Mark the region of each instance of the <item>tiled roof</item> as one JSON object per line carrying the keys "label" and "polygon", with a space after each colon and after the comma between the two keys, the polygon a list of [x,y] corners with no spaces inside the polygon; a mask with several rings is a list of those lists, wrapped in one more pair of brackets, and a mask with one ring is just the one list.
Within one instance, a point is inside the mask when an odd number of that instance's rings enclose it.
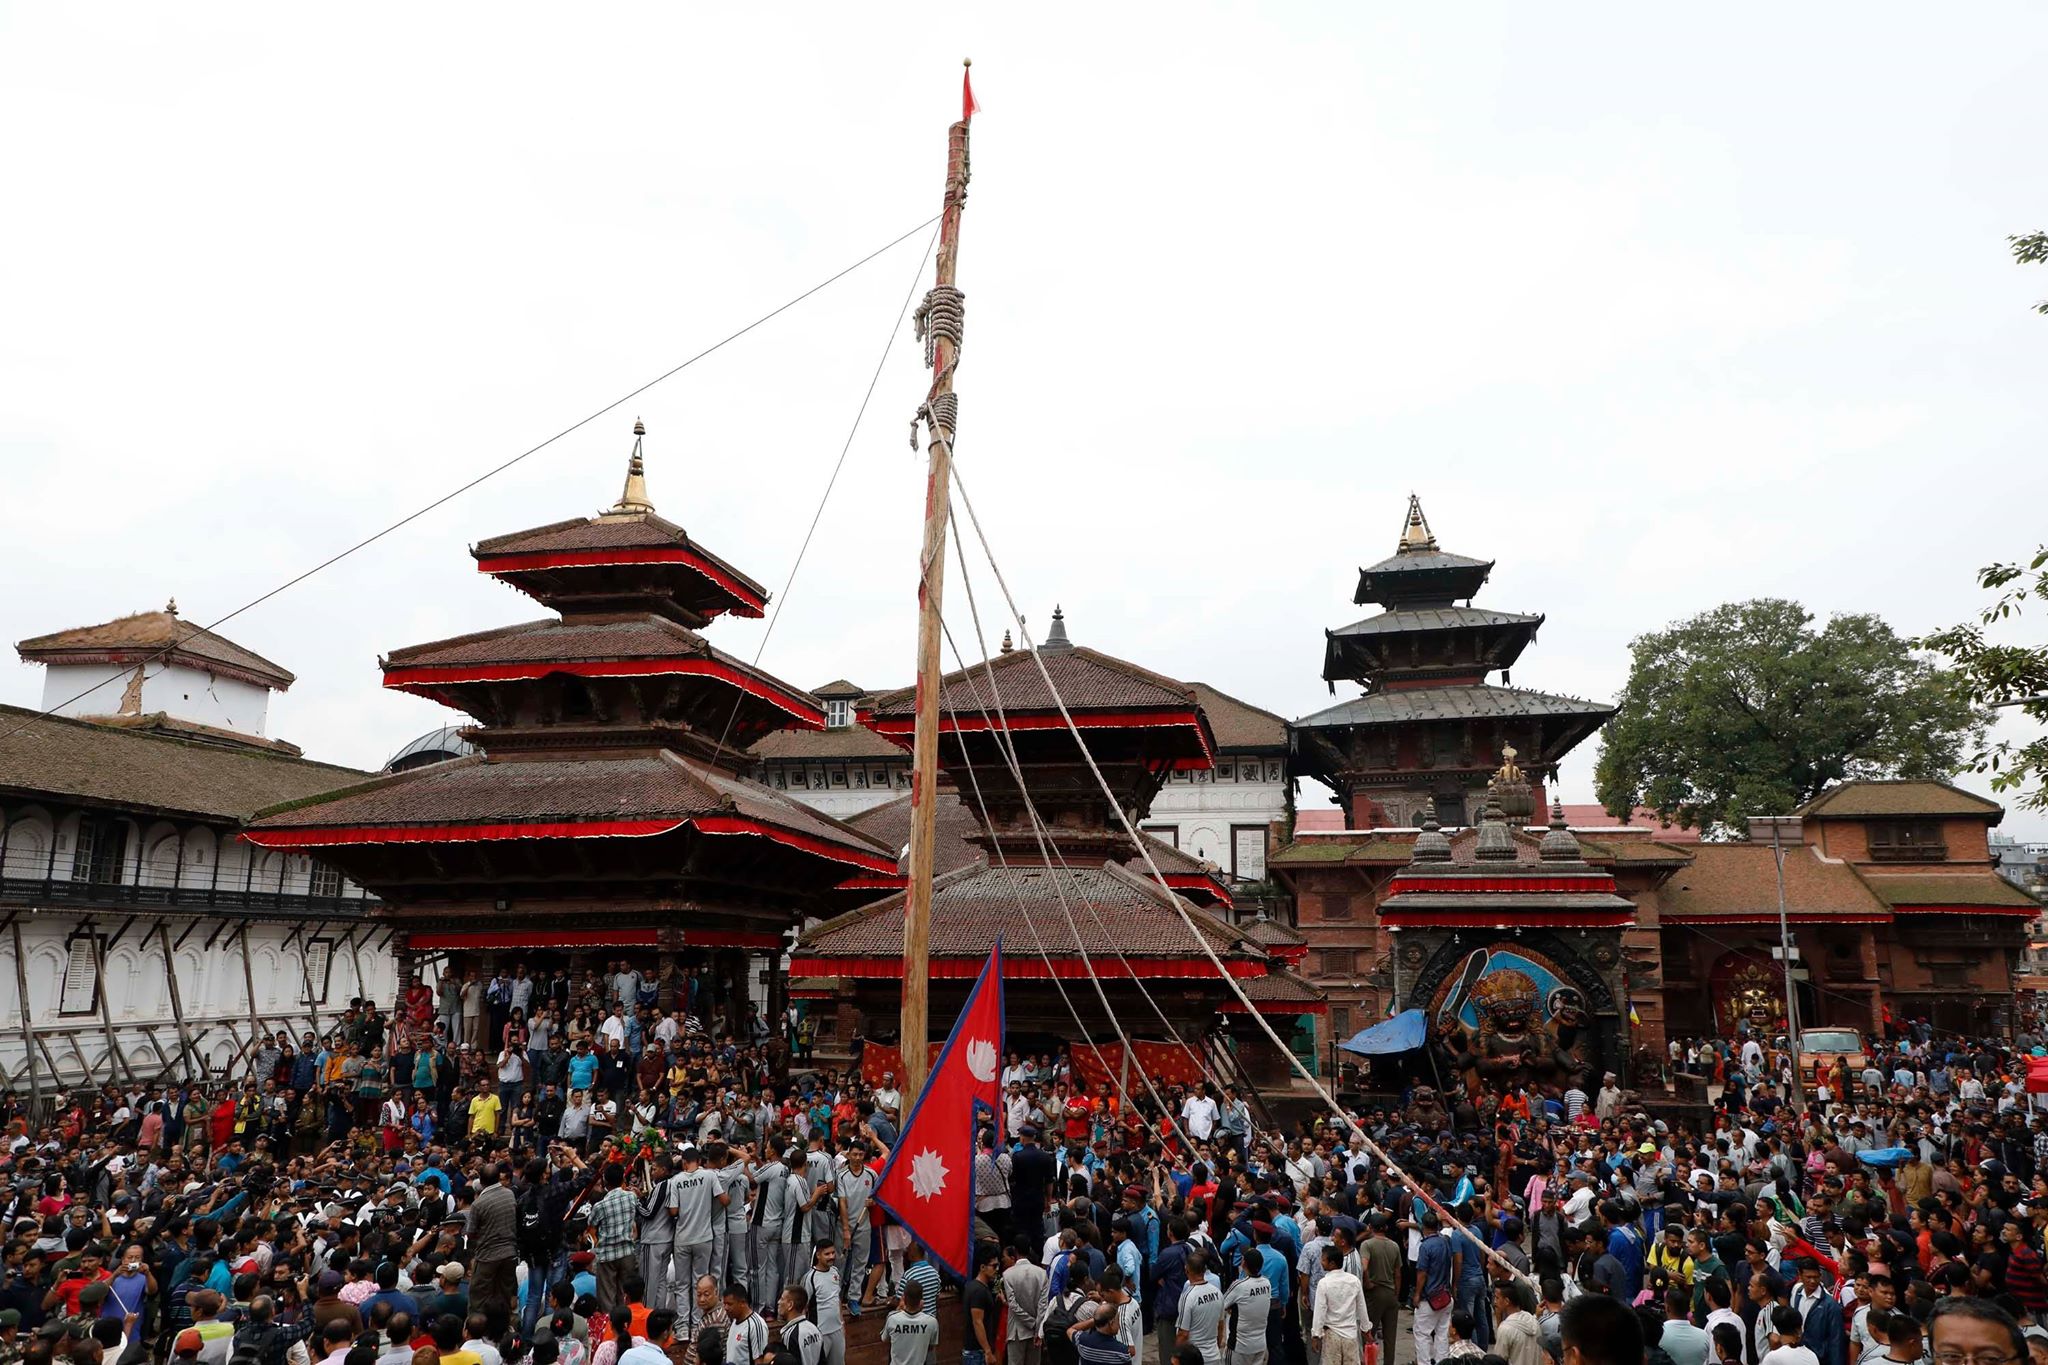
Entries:
{"label": "tiled roof", "polygon": [[[1047,671],[1070,711],[1181,708],[1195,705],[1195,694],[1187,685],[1083,646],[1057,651],[1040,651]],[[995,694],[991,696],[988,672],[980,665],[942,678],[941,710],[951,713],[975,714],[983,708],[993,712],[998,703],[1007,711],[1057,711],[1058,707],[1029,651],[1019,650],[993,658]],[[900,717],[915,714],[915,688],[904,688],[876,695],[871,709],[877,717]]]}
{"label": "tiled roof", "polygon": [[251,823],[262,828],[304,828],[680,819],[727,812],[865,852],[889,851],[859,832],[771,789],[668,752],[598,759],[458,759],[389,776],[320,798],[274,809]]}
{"label": "tiled roof", "polygon": [[1541,615],[1527,615],[1467,607],[1449,606],[1428,608],[1410,608],[1391,610],[1326,632],[1334,636],[1355,636],[1522,625],[1540,626],[1545,618]]}
{"label": "tiled roof", "polygon": [[259,809],[348,785],[366,776],[356,770],[239,746],[185,739],[41,715],[26,709],[0,705],[0,790],[237,822]]}
{"label": "tiled roof", "polygon": [[[1414,831],[1358,831],[1346,836],[1299,838],[1271,855],[1267,862],[1285,867],[1309,867],[1348,863],[1369,864],[1405,864],[1413,857]],[[1602,840],[1596,835],[1577,837],[1584,856],[1591,863],[1684,865],[1692,855],[1692,847],[1682,848],[1632,836]],[[1537,863],[1542,831],[1523,828],[1511,831],[1518,863]],[[1454,858],[1470,860],[1477,838],[1476,828],[1467,827],[1449,832]]]}
{"label": "tiled roof", "polygon": [[[935,958],[986,957],[1000,935],[1010,956],[1034,956],[1073,957],[1084,949],[1091,958],[1206,959],[1178,913],[1156,886],[1118,867],[1105,864],[1088,867],[965,867],[934,880],[929,953]],[[796,954],[806,957],[898,957],[902,950],[904,894],[899,893],[809,929],[800,939]],[[1190,904],[1188,917],[1225,962],[1261,960],[1264,956],[1240,945],[1229,925]],[[1061,904],[1062,892],[1074,919],[1071,927]]]}
{"label": "tiled roof", "polygon": [[295,675],[258,654],[165,611],[137,613],[97,625],[56,632],[19,642],[16,650],[25,661],[58,664],[71,661],[135,662],[137,658],[170,648],[170,660],[193,666],[223,668],[277,690],[289,689]]}
{"label": "tiled roof", "polygon": [[1287,742],[1286,721],[1278,715],[1250,705],[1201,682],[1188,683],[1209,722],[1219,748],[1227,750],[1284,750]]}
{"label": "tiled roof", "polygon": [[1346,812],[1336,807],[1310,807],[1296,809],[1295,828],[1297,832],[1312,831],[1339,831],[1346,828]]}
{"label": "tiled roof", "polygon": [[[1673,875],[1664,885],[1660,899],[1662,915],[1672,918],[1776,914],[1778,906],[1774,851],[1769,845],[1742,843],[1703,843],[1694,848],[1692,864]],[[1784,862],[1787,907],[1794,913],[1882,916],[1887,908],[1847,864],[1823,862],[1804,845],[1787,848]]]}
{"label": "tiled roof", "polygon": [[745,663],[714,649],[699,633],[650,612],[600,618],[580,617],[535,620],[392,650],[385,661],[387,667],[430,667],[463,664],[640,659],[691,656],[717,659],[740,670],[751,672]]}
{"label": "tiled roof", "polygon": [[472,549],[477,557],[584,550],[664,548],[684,547],[740,581],[757,596],[765,600],[768,592],[763,586],[691,539],[681,526],[651,512],[641,516],[575,518],[481,540]]}
{"label": "tiled roof", "polygon": [[[942,874],[965,866],[985,864],[989,859],[979,844],[970,841],[982,831],[970,805],[956,790],[940,790],[935,805],[935,872]],[[910,833],[910,799],[906,795],[851,816],[847,823],[894,849],[906,848]],[[1140,836],[1164,876],[1193,875],[1216,877],[1216,868],[1160,839],[1141,831]],[[1150,872],[1142,856],[1134,856],[1123,865],[1135,875],[1149,880]]]}
{"label": "tiled roof", "polygon": [[865,690],[845,679],[838,679],[812,689],[812,695],[824,699],[838,699],[857,698],[865,695]]}
{"label": "tiled roof", "polygon": [[1498,717],[1575,716],[1603,720],[1615,713],[1615,706],[1578,698],[1482,684],[1468,684],[1374,692],[1346,701],[1293,722],[1298,729],[1435,720],[1485,719]]}
{"label": "tiled roof", "polygon": [[1575,804],[1565,803],[1563,807],[1567,824],[1575,830],[1591,831],[1619,826],[1646,830],[1652,838],[1668,843],[1698,843],[1701,831],[1664,823],[1649,807],[1636,807],[1623,822],[1610,815],[1598,804]]}
{"label": "tiled roof", "polygon": [[1323,992],[1306,980],[1290,971],[1271,971],[1266,976],[1247,978],[1239,983],[1247,998],[1258,1003],[1313,1003],[1322,1001],[1326,998]]}
{"label": "tiled roof", "polygon": [[1237,929],[1248,940],[1268,947],[1302,945],[1307,942],[1306,937],[1292,927],[1269,917],[1254,917],[1238,922]]}
{"label": "tiled roof", "polygon": [[2038,907],[2039,902],[1993,872],[1985,870],[1951,874],[1903,875],[1868,872],[1863,876],[1870,889],[1879,899],[1894,907],[1921,905],[1969,905],[2003,907]]}
{"label": "tiled roof", "polygon": [[1797,813],[1808,818],[1844,818],[1897,816],[1990,816],[1994,825],[2004,815],[2001,804],[1963,790],[1945,782],[1926,780],[1852,780],[1832,787],[1803,806]]}
{"label": "tiled roof", "polygon": [[772,733],[756,743],[749,752],[762,761],[838,761],[856,759],[903,760],[908,756],[903,748],[859,725],[819,730],[785,730]]}

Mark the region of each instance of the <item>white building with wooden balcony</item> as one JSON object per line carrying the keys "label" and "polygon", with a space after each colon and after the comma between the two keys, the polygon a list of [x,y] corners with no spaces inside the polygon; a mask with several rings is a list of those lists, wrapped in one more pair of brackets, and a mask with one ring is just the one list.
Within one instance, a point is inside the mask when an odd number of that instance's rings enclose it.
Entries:
{"label": "white building with wooden balcony", "polygon": [[23,1094],[47,1094],[79,1082],[216,1075],[233,1066],[257,1035],[320,1033],[359,996],[390,1006],[397,980],[365,892],[306,856],[259,851],[235,836],[248,814],[363,779],[359,771],[306,760],[295,746],[264,736],[271,693],[289,687],[293,675],[238,645],[178,620],[174,607],[21,642],[22,660],[48,667],[42,711],[0,706],[0,1003],[0,1086]]}

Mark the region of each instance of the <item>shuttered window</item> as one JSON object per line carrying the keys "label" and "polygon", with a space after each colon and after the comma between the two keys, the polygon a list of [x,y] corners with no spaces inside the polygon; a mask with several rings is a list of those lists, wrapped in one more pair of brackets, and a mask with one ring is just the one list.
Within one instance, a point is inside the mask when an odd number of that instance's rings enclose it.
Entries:
{"label": "shuttered window", "polygon": [[99,975],[94,940],[92,934],[80,932],[67,939],[67,960],[60,994],[59,1015],[81,1015],[93,1013],[98,1007]]}
{"label": "shuttered window", "polygon": [[332,948],[331,940],[320,938],[307,938],[305,942],[304,982],[301,989],[303,1004],[322,1004],[327,1000]]}

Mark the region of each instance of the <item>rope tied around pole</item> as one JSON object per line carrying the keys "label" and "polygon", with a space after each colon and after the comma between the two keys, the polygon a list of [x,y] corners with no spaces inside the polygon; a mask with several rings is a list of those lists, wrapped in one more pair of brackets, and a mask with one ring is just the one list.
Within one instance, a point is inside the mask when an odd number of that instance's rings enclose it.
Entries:
{"label": "rope tied around pole", "polygon": [[958,363],[964,342],[965,293],[950,284],[932,286],[912,315],[914,336],[924,342],[926,367],[937,368],[939,361],[938,344],[941,338],[951,343],[951,352],[944,370],[934,376],[932,393],[913,416],[910,438],[912,449],[916,449],[919,424],[927,426],[934,438],[950,444],[957,426],[957,396],[949,390],[938,392]]}

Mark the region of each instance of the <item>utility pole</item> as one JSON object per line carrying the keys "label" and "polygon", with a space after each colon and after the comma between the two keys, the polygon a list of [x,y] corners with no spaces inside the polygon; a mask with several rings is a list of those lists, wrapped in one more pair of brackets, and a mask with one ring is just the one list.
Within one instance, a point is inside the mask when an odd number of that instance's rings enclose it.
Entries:
{"label": "utility pole", "polygon": [[957,412],[953,383],[964,331],[964,298],[955,286],[961,221],[969,176],[968,155],[969,125],[974,108],[970,74],[963,76],[963,118],[949,128],[947,164],[934,286],[916,311],[915,322],[934,378],[918,417],[927,431],[928,477],[920,565],[916,695],[907,894],[903,935],[903,985],[899,1037],[909,1106],[921,1095],[929,1066],[929,939],[934,859],[943,583],[949,510],[950,467]]}
{"label": "utility pole", "polygon": [[1782,841],[1782,821],[1788,817],[1770,816],[1777,890],[1780,934],[1780,954],[1782,961],[1789,1045],[1792,1056],[1792,1102],[1797,1107],[1804,1108],[1804,1086],[1800,1068],[1800,1027],[1794,968],[1796,959],[1795,950],[1789,930],[1789,917],[1784,870],[1785,851]]}

